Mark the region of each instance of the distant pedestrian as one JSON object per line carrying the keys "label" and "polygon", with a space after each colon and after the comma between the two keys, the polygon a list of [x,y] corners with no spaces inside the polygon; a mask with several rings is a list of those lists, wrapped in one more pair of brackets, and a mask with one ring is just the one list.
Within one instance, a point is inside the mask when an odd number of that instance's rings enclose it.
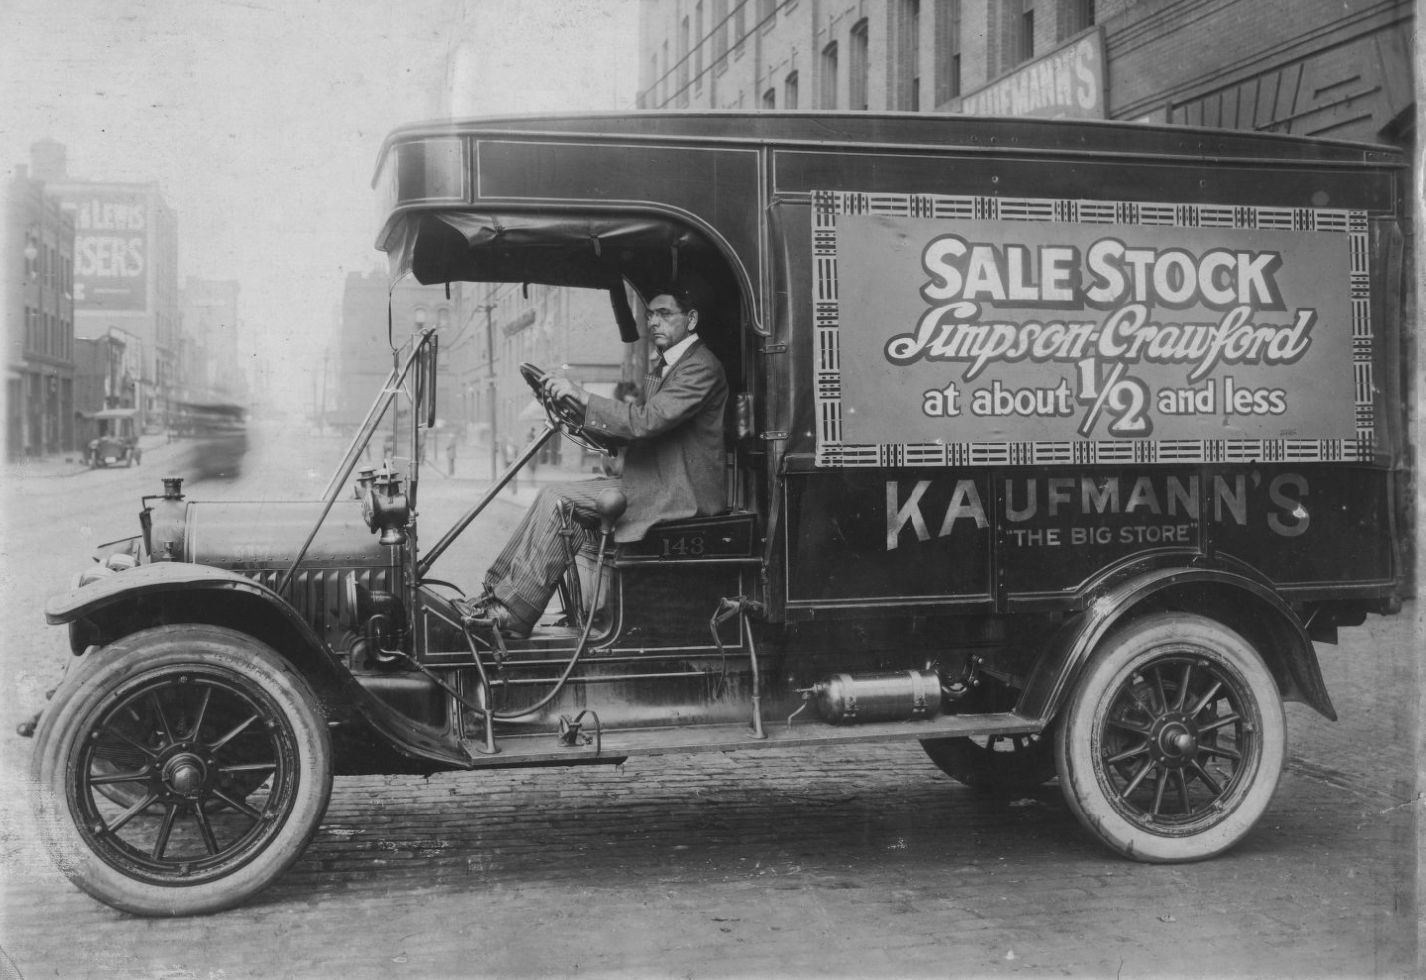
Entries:
{"label": "distant pedestrian", "polygon": [[456,437],[453,432],[449,439],[445,452],[448,465],[448,475],[452,477],[455,475],[456,457],[457,450],[456,441]]}

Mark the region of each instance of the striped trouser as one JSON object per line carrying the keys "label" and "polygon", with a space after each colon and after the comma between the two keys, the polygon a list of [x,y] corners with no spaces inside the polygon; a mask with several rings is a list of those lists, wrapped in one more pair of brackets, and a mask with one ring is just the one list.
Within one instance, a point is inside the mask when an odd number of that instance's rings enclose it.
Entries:
{"label": "striped trouser", "polygon": [[618,477],[601,477],[577,482],[545,485],[541,489],[502,551],[486,573],[484,585],[515,617],[527,625],[533,626],[542,615],[570,562],[571,544],[575,553],[592,544],[589,532],[574,524],[575,537],[571,543],[561,534],[559,507],[561,499],[568,500],[578,510],[594,513],[598,495],[605,489],[623,487]]}

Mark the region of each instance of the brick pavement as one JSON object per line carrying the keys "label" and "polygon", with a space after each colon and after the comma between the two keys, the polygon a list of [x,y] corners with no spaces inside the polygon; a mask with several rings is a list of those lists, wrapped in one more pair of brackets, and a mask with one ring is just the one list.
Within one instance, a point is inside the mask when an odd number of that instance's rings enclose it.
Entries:
{"label": "brick pavement", "polygon": [[1181,866],[1145,866],[1110,856],[1079,827],[1052,786],[1017,799],[982,796],[941,777],[915,745],[843,746],[809,759],[789,750],[633,759],[623,767],[340,779],[322,831],[295,868],[242,910],[203,920],[156,921],[128,918],[90,902],[39,861],[20,868],[31,903],[9,912],[3,944],[25,976],[210,978],[612,976],[661,977],[964,976],[1269,977],[1410,976],[1413,970],[1415,810],[1390,787],[1410,764],[1411,742],[1395,738],[1402,713],[1390,709],[1412,672],[1386,655],[1410,638],[1380,622],[1356,643],[1321,651],[1343,721],[1336,727],[1299,706],[1289,706],[1293,758],[1268,816],[1241,846],[1220,860]]}

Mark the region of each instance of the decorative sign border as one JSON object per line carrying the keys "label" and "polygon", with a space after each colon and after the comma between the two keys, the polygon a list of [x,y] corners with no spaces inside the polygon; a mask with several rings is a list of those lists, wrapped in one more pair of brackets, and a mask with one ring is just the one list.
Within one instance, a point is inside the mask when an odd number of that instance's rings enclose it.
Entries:
{"label": "decorative sign border", "polygon": [[[915,194],[815,191],[812,196],[812,243],[814,331],[814,387],[817,422],[816,465],[831,467],[880,467],[1037,464],[1372,461],[1375,448],[1370,280],[1366,212],[1352,210]],[[842,443],[841,356],[836,223],[838,215],[884,215],[921,218],[1304,231],[1345,234],[1349,237],[1351,322],[1355,400],[1355,438],[1068,440],[1064,441],[849,444]]]}

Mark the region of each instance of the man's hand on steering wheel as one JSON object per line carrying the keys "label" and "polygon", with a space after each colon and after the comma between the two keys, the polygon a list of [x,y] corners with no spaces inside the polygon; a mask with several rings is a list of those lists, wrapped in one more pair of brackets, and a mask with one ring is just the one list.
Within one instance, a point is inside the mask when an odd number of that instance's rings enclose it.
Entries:
{"label": "man's hand on steering wheel", "polygon": [[520,366],[521,373],[546,411],[551,423],[571,440],[591,451],[608,454],[615,451],[617,445],[609,436],[584,429],[584,411],[589,403],[590,395],[585,389],[562,375],[548,374],[534,364],[526,363]]}
{"label": "man's hand on steering wheel", "polygon": [[547,397],[553,402],[568,404],[572,402],[578,405],[581,411],[586,408],[589,402],[589,393],[579,385],[563,375],[551,374],[545,377],[543,384]]}

